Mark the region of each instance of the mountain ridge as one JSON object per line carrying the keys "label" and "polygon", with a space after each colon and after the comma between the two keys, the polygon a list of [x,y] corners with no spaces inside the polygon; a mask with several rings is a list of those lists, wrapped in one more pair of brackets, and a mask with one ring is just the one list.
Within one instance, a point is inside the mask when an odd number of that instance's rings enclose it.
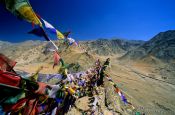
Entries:
{"label": "mountain ridge", "polygon": [[150,56],[154,56],[155,58],[160,59],[160,60],[165,62],[169,62],[175,59],[175,30],[167,30],[169,31],[161,32],[148,41],[146,42],[142,45],[135,49],[128,52],[122,57],[120,58],[123,59],[128,59],[126,58],[135,59],[142,59],[146,58]]}
{"label": "mountain ridge", "polygon": [[[130,48],[134,48],[144,43],[144,41],[130,40],[112,39],[113,40],[105,39],[97,39],[99,40],[84,41],[80,41],[79,44],[85,49],[89,52],[92,53],[96,53],[100,55],[109,55],[121,53],[126,53]],[[2,44],[0,48],[1,49],[2,49],[1,53],[3,53],[9,55],[11,54],[9,54],[12,50],[16,50],[15,49],[19,51],[21,50],[26,51],[31,49],[29,48],[32,48],[36,46],[42,45],[47,43],[48,42],[37,40],[27,40],[29,41],[25,41],[18,43],[13,43],[0,41]],[[57,45],[59,41],[53,41],[56,42]],[[20,47],[25,47],[24,49]],[[43,47],[44,49],[44,46]]]}

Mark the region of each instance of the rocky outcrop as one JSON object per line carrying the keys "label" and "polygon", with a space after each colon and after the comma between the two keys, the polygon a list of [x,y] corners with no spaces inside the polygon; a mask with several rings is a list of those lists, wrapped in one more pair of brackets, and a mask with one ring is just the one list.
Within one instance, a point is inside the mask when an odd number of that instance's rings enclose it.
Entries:
{"label": "rocky outcrop", "polygon": [[114,87],[109,81],[105,79],[105,86],[104,84],[105,92],[104,91],[105,98],[105,102],[104,102],[106,107],[108,110],[113,112],[113,114],[118,115],[129,115],[133,114],[135,110],[133,109],[128,105],[124,105],[124,104],[121,100],[120,96],[116,93]]}

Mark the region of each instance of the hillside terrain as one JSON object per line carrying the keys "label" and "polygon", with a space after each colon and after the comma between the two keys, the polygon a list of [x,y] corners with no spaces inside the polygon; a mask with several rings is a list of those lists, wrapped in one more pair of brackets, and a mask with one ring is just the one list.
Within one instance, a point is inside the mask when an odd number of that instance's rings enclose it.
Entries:
{"label": "hillside terrain", "polygon": [[124,57],[129,57],[133,59],[142,59],[150,56],[154,56],[154,57],[166,62],[169,62],[174,60],[175,58],[175,30],[168,30],[170,31],[162,32],[161,32],[154,37],[150,40],[141,45],[135,49],[130,51],[123,56]]}
{"label": "hillside terrain", "polygon": [[[103,63],[107,57],[111,58],[111,67],[107,70],[110,76],[118,85],[137,110],[143,113],[153,115],[175,115],[175,71],[174,67],[175,49],[175,31],[168,31],[166,32],[162,32],[157,35],[150,40],[146,42],[142,41],[135,41],[115,39],[113,40],[102,39],[91,41],[82,41],[79,43],[79,47],[73,46],[69,47],[68,49],[63,45],[56,41],[56,43],[62,51],[60,53],[61,57],[65,60],[66,63],[80,63],[80,71],[84,71],[93,66],[94,62],[99,58]],[[20,43],[14,43],[4,42],[0,41],[0,52],[17,61],[18,62],[14,70],[23,71],[31,73],[35,72],[40,65],[44,66],[44,69],[40,72],[46,74],[53,73],[57,73],[57,68],[53,69],[52,67],[53,63],[53,55],[51,52],[45,53],[47,42],[37,41],[28,41]],[[110,84],[106,80],[104,88],[101,88],[102,93],[100,101],[102,109],[104,110],[103,113],[107,115],[128,114],[132,114],[119,100]],[[83,109],[87,109],[87,97],[85,97],[76,102],[77,106]],[[75,114],[81,114],[74,108],[67,114],[71,115]],[[103,104],[107,102],[109,103],[107,105]],[[85,49],[88,53],[84,52]]]}
{"label": "hillside terrain", "polygon": [[[121,57],[120,58],[121,62],[122,60],[124,61],[128,60],[131,62],[142,63],[146,63],[153,66],[154,68],[152,73],[150,73],[150,76],[158,78],[156,76],[157,75],[159,75],[158,79],[159,78],[164,79],[164,80],[173,84],[175,84],[175,78],[174,80],[175,72],[175,68],[174,70],[175,64],[175,31],[173,30],[168,30],[170,31],[162,32],[161,32],[154,37],[150,40],[141,45],[135,49],[133,50],[128,51],[126,54]],[[155,71],[156,75],[154,75],[154,73]]]}
{"label": "hillside terrain", "polygon": [[104,56],[111,55],[122,55],[129,51],[129,50],[134,49],[143,44],[144,42],[145,44],[145,41],[137,40],[131,40],[115,39],[110,40],[108,39],[97,39],[99,40],[91,41],[86,41],[80,42],[82,46],[84,46],[89,52],[100,55],[106,55]]}

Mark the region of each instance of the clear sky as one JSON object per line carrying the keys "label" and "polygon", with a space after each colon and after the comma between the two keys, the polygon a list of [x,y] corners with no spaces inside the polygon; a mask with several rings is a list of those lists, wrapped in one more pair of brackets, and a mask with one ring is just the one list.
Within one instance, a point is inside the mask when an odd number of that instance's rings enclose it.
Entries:
{"label": "clear sky", "polygon": [[[101,38],[111,38],[115,37],[128,39],[143,40],[148,40],[158,33],[164,31],[171,30],[175,29],[175,0],[30,0],[30,2],[35,12],[36,12],[43,18],[49,22],[59,30],[62,32],[68,31],[68,30],[72,31],[71,37],[72,37],[78,40],[87,40]],[[45,40],[42,38],[36,37],[32,35],[28,35],[27,32],[31,30],[32,26],[28,22],[22,21],[18,19],[9,12],[3,9],[2,5],[0,5],[0,40],[14,42],[18,42],[26,40],[34,39]]]}

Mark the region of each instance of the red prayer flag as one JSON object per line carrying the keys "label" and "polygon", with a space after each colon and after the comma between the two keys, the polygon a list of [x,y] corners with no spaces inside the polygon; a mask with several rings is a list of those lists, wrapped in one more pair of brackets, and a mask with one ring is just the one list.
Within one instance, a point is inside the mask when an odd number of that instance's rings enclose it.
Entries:
{"label": "red prayer flag", "polygon": [[34,22],[32,22],[32,28],[36,27],[35,26]]}
{"label": "red prayer flag", "polygon": [[57,64],[58,66],[58,63],[60,59],[60,57],[57,51],[54,51],[54,62],[53,69]]}
{"label": "red prayer flag", "polygon": [[4,106],[4,110],[5,112],[10,111],[16,112],[20,110],[20,109],[24,107],[28,99],[27,98],[23,98],[19,100],[18,101],[18,102],[14,104],[10,105],[6,105]]}
{"label": "red prayer flag", "polygon": [[120,91],[118,87],[114,90],[118,93]]}
{"label": "red prayer flag", "polygon": [[12,86],[14,86],[18,87],[20,85],[21,79],[20,77],[11,72],[4,72],[0,70],[0,83]]}
{"label": "red prayer flag", "polygon": [[23,114],[26,115],[37,115],[36,111],[37,113],[36,109],[37,110],[36,106],[38,102],[38,100],[34,99],[32,99],[27,102],[25,107],[24,108]]}
{"label": "red prayer flag", "polygon": [[17,62],[10,59],[4,55],[0,53],[0,70],[5,71],[11,71],[16,64]]}

